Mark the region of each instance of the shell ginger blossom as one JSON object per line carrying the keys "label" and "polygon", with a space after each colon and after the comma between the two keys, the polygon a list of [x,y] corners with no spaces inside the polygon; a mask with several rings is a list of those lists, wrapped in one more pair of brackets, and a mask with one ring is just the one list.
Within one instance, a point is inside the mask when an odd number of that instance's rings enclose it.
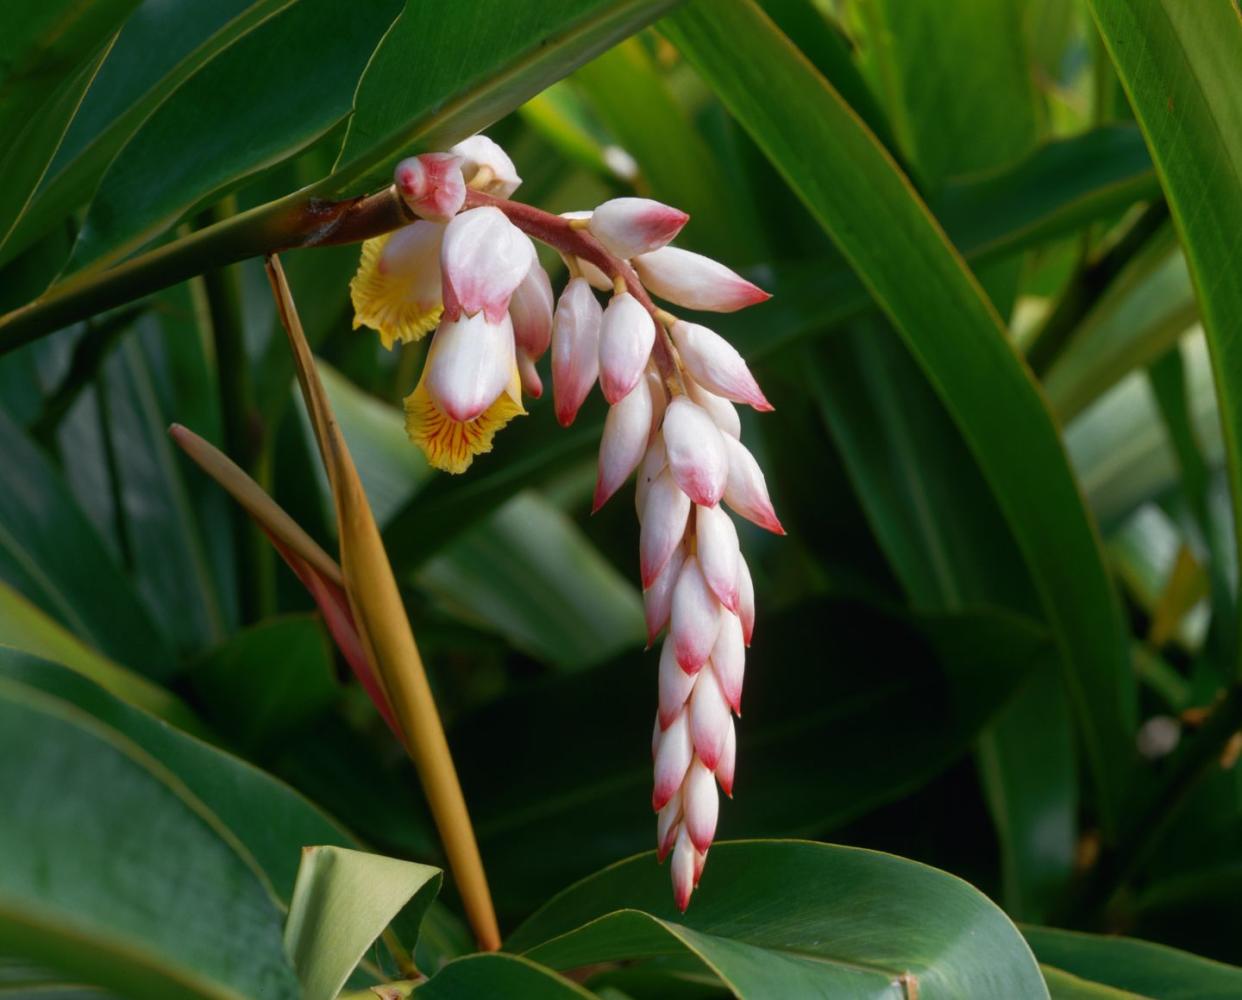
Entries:
{"label": "shell ginger blossom", "polygon": [[[609,406],[602,435],[593,509],[598,510],[635,473],[640,565],[649,640],[664,636],[658,666],[658,703],[652,745],[658,858],[669,858],[676,905],[684,911],[701,876],[717,825],[720,789],[732,796],[745,659],[754,626],[754,588],[740,545],[733,515],[783,535],[758,462],[742,442],[738,405],[772,409],[741,355],[717,333],[657,306],[652,297],[698,312],[731,312],[765,301],[769,295],[715,260],[669,245],[689,219],[685,213],[649,199],[618,197],[589,211],[557,216],[509,199],[521,182],[508,155],[490,139],[476,135],[447,151],[406,159],[395,170],[395,187],[416,222],[364,243],[360,268],[351,285],[356,325],[374,328],[388,347],[417,340],[434,329],[422,374],[405,404],[407,433],[437,469],[463,473],[508,421],[525,412],[523,398],[543,395],[537,363],[549,351],[555,414],[563,427],[571,424],[596,383]],[[536,256],[532,237],[558,251],[570,276],[558,298]]]}

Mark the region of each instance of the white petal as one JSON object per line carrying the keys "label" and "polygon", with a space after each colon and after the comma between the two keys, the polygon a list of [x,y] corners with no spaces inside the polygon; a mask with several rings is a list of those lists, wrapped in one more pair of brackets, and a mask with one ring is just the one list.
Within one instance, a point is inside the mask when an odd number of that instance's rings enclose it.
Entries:
{"label": "white petal", "polygon": [[724,616],[719,634],[711,654],[711,667],[725,699],[734,712],[740,712],[740,703],[743,686],[745,663],[745,644],[741,619],[736,615],[730,614]]}
{"label": "white petal", "polygon": [[655,295],[691,309],[720,312],[731,312],[767,300],[770,295],[744,279],[722,264],[707,257],[672,247],[665,247],[634,258],[632,262],[646,288]]}
{"label": "white petal", "polygon": [[664,807],[680,787],[693,755],[687,712],[683,712],[660,734],[654,765],[653,809],[657,811]]}
{"label": "white petal", "polygon": [[696,883],[699,870],[698,854],[690,840],[683,824],[678,834],[672,854],[670,873],[673,885],[675,904],[680,912],[684,913],[687,908]]}
{"label": "white petal", "polygon": [[712,670],[702,670],[697,678],[690,706],[690,730],[695,752],[708,768],[714,770],[723,751],[728,729],[732,719],[729,707]]}
{"label": "white petal", "polygon": [[739,557],[738,564],[738,590],[739,594],[738,609],[738,616],[742,625],[744,642],[748,648],[751,643],[755,621],[755,596],[753,584],[749,569],[744,558]]}
{"label": "white petal", "polygon": [[603,313],[600,346],[600,385],[605,398],[612,404],[625,397],[642,380],[656,335],[655,324],[647,311],[628,291],[614,296]]}
{"label": "white petal", "polygon": [[707,585],[696,558],[691,555],[685,562],[674,590],[670,618],[670,634],[679,664],[688,672],[697,672],[706,663],[716,641],[724,612],[719,602]]}
{"label": "white petal", "polygon": [[687,391],[691,399],[705,410],[724,434],[735,439],[740,439],[741,427],[740,418],[734,405],[728,400],[705,389],[691,378],[686,378]]}
{"label": "white petal", "polygon": [[487,193],[508,199],[522,182],[511,159],[498,144],[486,136],[479,134],[461,141],[452,147],[449,152],[461,157],[463,172],[468,182],[473,179],[479,167],[486,166],[491,169],[494,178],[482,189]]}
{"label": "white petal", "polygon": [[683,789],[683,806],[684,824],[688,837],[698,851],[704,852],[710,847],[715,834],[718,816],[719,800],[713,771],[700,760],[694,760],[688,772]]}
{"label": "white petal", "polygon": [[554,296],[549,277],[537,261],[530,269],[515,291],[510,301],[509,310],[518,347],[536,360],[544,354],[549,347],[552,329],[554,308]]}
{"label": "white petal", "polygon": [[725,436],[724,443],[728,465],[728,475],[723,499],[734,511],[761,527],[783,536],[785,532],[776,514],[769,496],[764,475],[753,455],[738,440]]}
{"label": "white petal", "polygon": [[427,390],[440,409],[452,419],[461,422],[473,420],[485,411],[505,390],[512,376],[515,362],[512,326],[505,314],[498,323],[490,323],[481,313],[471,317],[465,316],[453,322],[442,322],[434,335],[426,366]]}
{"label": "white petal", "polygon": [[652,484],[648,492],[640,530],[640,567],[643,586],[650,586],[684,536],[691,506],[690,500],[676,483],[670,470],[666,469]]}
{"label": "white petal", "polygon": [[695,381],[710,391],[733,401],[747,404],[761,411],[769,411],[773,409],[764,396],[743,358],[730,343],[708,328],[679,320],[671,325],[671,334],[683,362]]}
{"label": "white petal", "polygon": [[[662,437],[657,435],[649,444],[636,479],[635,501],[637,513],[640,523],[643,517],[647,494],[653,482],[667,466],[665,450]],[[658,418],[653,412],[653,422]]]}
{"label": "white petal", "polygon": [[671,725],[685,707],[686,702],[695,686],[698,675],[688,674],[678,665],[671,638],[665,640],[660,653],[658,681],[659,703],[658,713],[661,727],[666,728]]}
{"label": "white petal", "polygon": [[686,557],[684,545],[678,545],[650,586],[645,589],[643,595],[645,616],[648,638],[648,644],[652,643],[661,630],[668,624],[671,612],[672,595]]}
{"label": "white petal", "polygon": [[600,446],[598,476],[593,501],[593,512],[598,511],[642,461],[650,434],[652,417],[652,404],[649,390],[645,380],[638,382],[631,392],[610,408],[606,418]]}
{"label": "white petal", "polygon": [[722,434],[705,411],[684,396],[678,396],[671,401],[666,409],[662,430],[670,469],[679,486],[696,504],[713,507],[722,498],[727,481],[727,458]]}
{"label": "white petal", "polygon": [[653,200],[633,197],[623,197],[610,200],[598,206],[590,216],[589,230],[613,255],[625,259],[656,250],[671,241],[680,231],[689,217],[686,213]]}
{"label": "white petal", "polygon": [[529,238],[512,224],[502,211],[492,206],[484,206],[464,212],[452,219],[446,228],[441,254],[441,264],[444,280],[445,315],[452,320],[461,312],[472,315],[482,310],[490,321],[497,322],[506,313],[512,295],[535,262],[535,251]]}
{"label": "white petal", "polygon": [[583,278],[572,278],[565,288],[556,307],[552,343],[552,376],[557,420],[564,426],[571,424],[598,376],[598,352],[602,310],[588,283]]}
{"label": "white petal", "polygon": [[696,506],[696,544],[699,563],[708,585],[723,606],[731,611],[736,611],[738,599],[737,582],[739,551],[738,535],[729,515],[719,505],[715,507]]}

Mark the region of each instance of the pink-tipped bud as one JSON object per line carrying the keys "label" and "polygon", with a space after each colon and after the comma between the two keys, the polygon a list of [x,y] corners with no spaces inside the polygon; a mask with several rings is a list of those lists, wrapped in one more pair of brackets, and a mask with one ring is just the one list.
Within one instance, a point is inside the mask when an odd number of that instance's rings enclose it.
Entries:
{"label": "pink-tipped bud", "polygon": [[536,399],[541,398],[543,390],[542,381],[537,370],[535,360],[524,351],[518,350],[517,355],[517,363],[522,390],[527,395]]}
{"label": "pink-tipped bud", "polygon": [[602,310],[589,285],[582,277],[570,279],[556,306],[552,339],[552,376],[557,420],[563,426],[570,426],[595,382],[598,375],[598,352]]}
{"label": "pink-tipped bud", "polygon": [[719,799],[713,770],[700,760],[695,760],[688,771],[682,793],[684,825],[691,842],[699,852],[705,852],[710,847],[715,834],[718,817]]}
{"label": "pink-tipped bud", "polygon": [[615,256],[626,259],[654,251],[664,246],[678,234],[689,218],[686,213],[650,199],[631,197],[623,197],[610,200],[597,207],[590,216],[589,231]]}
{"label": "pink-tipped bud", "polygon": [[677,484],[670,470],[665,469],[649,487],[640,530],[640,572],[644,588],[651,586],[684,536],[691,506],[690,500]]}
{"label": "pink-tipped bud", "polygon": [[492,322],[499,322],[507,313],[511,297],[536,261],[534,248],[529,238],[512,224],[502,211],[492,206],[482,206],[457,215],[446,227],[441,252],[445,317],[451,320],[463,313],[473,315],[481,311]]}
{"label": "pink-tipped bud", "polygon": [[711,654],[711,667],[724,698],[733,711],[740,714],[740,709],[745,667],[745,641],[741,619],[736,614],[724,616],[719,634]]}
{"label": "pink-tipped bud", "polygon": [[697,558],[691,555],[685,562],[674,590],[670,618],[670,637],[673,643],[678,663],[690,674],[699,671],[707,661],[718,636],[723,610],[719,602],[706,583]]}
{"label": "pink-tipped bud", "polygon": [[738,601],[737,583],[739,551],[739,539],[731,518],[720,506],[712,507],[696,506],[695,511],[696,521],[697,555],[701,569],[709,587],[724,607],[736,613]]}
{"label": "pink-tipped bud", "polygon": [[612,298],[602,317],[599,364],[601,389],[606,399],[614,404],[626,396],[642,380],[656,336],[655,324],[647,310],[627,291]]}
{"label": "pink-tipped bud", "polygon": [[669,468],[678,484],[694,503],[704,506],[715,506],[724,494],[728,471],[724,437],[706,412],[683,395],[669,402],[662,427]]}
{"label": "pink-tipped bud", "polygon": [[731,720],[720,760],[717,765],[715,773],[721,788],[727,796],[732,797],[735,777],[736,753],[736,739],[735,728]]}
{"label": "pink-tipped bud", "polygon": [[598,475],[593,501],[593,513],[599,510],[638,466],[643,459],[650,433],[652,417],[652,402],[647,384],[644,379],[638,383],[629,394],[611,407],[606,418],[600,446]]}
{"label": "pink-tipped bud", "polygon": [[658,812],[668,803],[681,786],[692,759],[693,752],[689,730],[688,713],[683,711],[659,736],[654,765],[653,811]]}
{"label": "pink-tipped bud", "polygon": [[700,871],[697,853],[682,824],[673,849],[670,870],[673,887],[675,905],[680,912],[684,913],[688,907]]}
{"label": "pink-tipped bud", "polygon": [[659,706],[658,711],[659,722],[662,729],[667,729],[681,713],[696,684],[696,675],[689,675],[678,664],[672,640],[667,638],[661,650],[658,675]]}
{"label": "pink-tipped bud", "polygon": [[549,346],[552,332],[554,309],[554,295],[547,272],[536,262],[530,269],[515,290],[509,304],[509,311],[514,327],[515,340],[519,348],[536,360],[546,352]]}
{"label": "pink-tipped bud", "polygon": [[770,411],[774,408],[767,401],[741,355],[730,343],[710,329],[697,324],[678,321],[671,326],[671,334],[687,370],[700,385],[712,392],[732,401],[747,404],[760,411]]}
{"label": "pink-tipped bud", "polygon": [[715,768],[723,751],[727,732],[733,721],[729,707],[713,671],[708,669],[700,672],[697,677],[690,705],[690,727],[692,742],[697,755],[710,770]]}
{"label": "pink-tipped bud", "polygon": [[693,884],[695,889],[698,888],[705,866],[707,855],[707,851],[697,852],[696,850],[693,877]]}
{"label": "pink-tipped bud", "polygon": [[654,642],[655,638],[668,623],[670,618],[673,592],[686,557],[684,546],[678,545],[650,586],[643,593],[644,609],[649,645]]}
{"label": "pink-tipped bud", "polygon": [[[640,524],[643,518],[646,499],[651,485],[667,466],[666,456],[662,437],[657,435],[649,444],[636,478],[635,501],[636,511]],[[653,406],[653,422],[660,420],[660,414],[656,413]],[[652,383],[648,381],[649,389]]]}
{"label": "pink-tipped bud", "polygon": [[718,262],[710,258],[674,247],[665,247],[637,257],[632,262],[646,288],[655,295],[690,309],[718,312],[732,312],[769,299],[770,295]]}
{"label": "pink-tipped bud", "polygon": [[755,620],[755,595],[752,578],[744,558],[739,557],[738,564],[738,591],[739,595],[738,608],[738,616],[742,626],[744,643],[746,647],[750,646],[753,635]]}
{"label": "pink-tipped bud", "polygon": [[724,434],[734,439],[740,439],[741,427],[740,418],[734,405],[728,400],[707,390],[688,377],[686,383],[688,394],[693,401],[705,410]]}
{"label": "pink-tipped bud", "polygon": [[506,314],[493,324],[481,314],[441,323],[434,336],[427,361],[425,378],[428,392],[440,409],[454,421],[465,422],[480,416],[506,389],[511,379],[515,361],[512,326]]}
{"label": "pink-tipped bud", "polygon": [[449,153],[430,153],[402,160],[394,170],[394,182],[404,201],[414,213],[427,220],[445,223],[459,212],[465,200],[466,188],[459,157]]}
{"label": "pink-tipped bud", "polygon": [[657,860],[662,863],[673,848],[680,830],[680,824],[682,812],[682,797],[680,790],[673,797],[659,812],[657,820]]}
{"label": "pink-tipped bud", "polygon": [[727,482],[723,498],[731,509],[760,527],[779,535],[786,534],[771,503],[763,472],[750,451],[738,441],[726,435],[724,442],[728,466]]}
{"label": "pink-tipped bud", "polygon": [[450,148],[450,152],[461,158],[463,174],[467,183],[475,179],[480,168],[487,167],[491,173],[491,179],[480,188],[485,192],[503,198],[509,198],[521,183],[512,160],[497,143],[482,134],[465,139]]}

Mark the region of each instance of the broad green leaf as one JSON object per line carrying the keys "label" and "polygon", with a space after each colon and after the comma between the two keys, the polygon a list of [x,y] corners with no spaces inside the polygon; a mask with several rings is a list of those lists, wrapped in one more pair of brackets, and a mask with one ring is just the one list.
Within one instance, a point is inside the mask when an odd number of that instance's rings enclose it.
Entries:
{"label": "broad green leaf", "polygon": [[[364,846],[340,825],[283,782],[232,755],[173,728],[111,696],[101,688],[65,668],[28,655],[0,648],[0,681],[18,683],[70,704],[142,749],[186,787],[246,851],[284,905],[292,898],[302,846],[327,844],[356,849]],[[454,921],[436,904],[427,915],[420,944],[427,944],[426,958],[435,963],[455,953]]]}
{"label": "broad green leaf", "polygon": [[176,667],[168,644],[54,468],[7,416],[0,412],[0,453],[5,468],[20,469],[22,474],[0,492],[0,577],[88,644],[122,664],[156,678],[168,676]]}
{"label": "broad green leaf", "polygon": [[67,982],[64,975],[19,959],[0,956],[0,996],[21,995],[19,991],[26,990],[35,995],[40,1000],[114,1000],[116,994],[107,994],[101,990],[78,983]]}
{"label": "broad green leaf", "polygon": [[282,910],[231,834],[160,761],[114,730],[100,724],[70,704],[8,677],[0,683],[0,792],[6,801],[21,803],[0,828],[0,850],[21,862],[0,868],[0,946],[136,998],[297,998],[297,982],[281,947]]}
{"label": "broad green leaf", "polygon": [[[811,836],[843,824],[918,787],[959,757],[1015,690],[1037,658],[1050,652],[1047,636],[1025,620],[994,614],[939,616],[912,622],[857,603],[820,601],[759,620],[748,660],[743,716],[738,725],[738,775],[735,796],[720,809],[720,835]],[[555,889],[624,853],[652,844],[650,734],[658,658],[653,650],[572,676],[551,678],[505,697],[468,717],[452,730],[458,765],[501,911],[528,912]],[[531,739],[531,733],[556,733],[556,739]],[[832,649],[828,668],[816,651]]]}
{"label": "broad green leaf", "polygon": [[1186,256],[1210,350],[1232,496],[1235,526],[1242,520],[1242,343],[1235,334],[1238,315],[1242,315],[1242,284],[1235,279],[1237,235],[1242,229],[1242,106],[1237,99],[1242,73],[1237,53],[1242,50],[1242,21],[1236,3],[1220,1],[1190,5],[1173,0],[1091,0],[1090,8],[1146,138]]}
{"label": "broad green leaf", "polygon": [[1050,993],[1052,1000],[1145,1000],[1136,994],[1127,991],[1123,991],[1078,977],[1059,969],[1041,963],[1040,968]]}
{"label": "broad green leaf", "polygon": [[294,0],[218,0],[212,3],[146,1],[128,18],[100,71],[73,118],[37,192],[0,259],[8,258],[89,198],[111,159],[153,111],[206,62]]}
{"label": "broad green leaf", "polygon": [[968,270],[904,177],[831,87],[795,55],[789,43],[751,3],[741,2],[721,8],[699,3],[680,9],[669,21],[671,35],[779,169],[835,241],[899,332],[960,428],[1015,535],[1060,648],[1065,684],[1098,793],[1101,818],[1111,833],[1132,772],[1135,691],[1117,599],[1104,568],[1098,534],[1082,500],[1054,422],[1039,391]]}
{"label": "broad green leaf", "polygon": [[678,244],[737,264],[748,263],[756,257],[758,225],[750,199],[737,197],[712,150],[678,101],[644,46],[636,39],[630,39],[591,61],[572,77],[608,130],[640,166],[644,189],[640,192],[689,213],[691,220],[678,239]]}
{"label": "broad green leaf", "polygon": [[1107,937],[1041,927],[1023,927],[1022,931],[1040,962],[1087,980],[1161,1000],[1224,1000],[1242,995],[1242,969],[1154,943],[1121,937]]}
{"label": "broad green leaf", "polygon": [[438,868],[329,845],[304,847],[285,929],[284,942],[302,987],[304,1000],[334,1000],[367,950],[408,903],[417,896],[421,902],[419,918],[438,891],[442,876]]}
{"label": "broad green leaf", "polygon": [[73,635],[7,584],[0,583],[0,645],[56,662],[73,670],[126,701],[184,729],[195,730],[199,725],[192,714],[172,693],[108,659]]}
{"label": "broad green leaf", "polygon": [[514,932],[505,948],[556,968],[685,951],[697,956],[738,998],[813,997],[957,998],[983,995],[1023,1000],[1048,996],[1036,964],[1020,934],[998,908],[971,886],[948,874],[895,856],[839,846],[797,841],[741,841],[714,844],[703,879],[686,915],[676,915],[666,872],[650,852],[615,864],[562,892]]}
{"label": "broad green leaf", "polygon": [[[353,115],[332,177],[319,187],[351,191],[388,182],[395,162],[412,149],[444,147],[479,130],[603,50],[652,21],[677,0],[544,0],[536,4],[514,4],[504,0],[484,0],[468,5],[409,3],[376,49],[356,90]],[[411,52],[421,54],[417,72],[411,72]]]}
{"label": "broad green leaf", "polygon": [[190,683],[208,721],[250,753],[277,748],[288,734],[309,723],[337,700],[339,692],[330,640],[319,617],[311,615],[269,617],[251,627],[237,632],[196,662],[189,671]]}
{"label": "broad green leaf", "polygon": [[91,205],[68,267],[70,271],[104,266],[138,248],[197,209],[222,196],[245,179],[307,147],[349,115],[354,86],[377,42],[398,12],[398,0],[363,0],[345,5],[329,0],[299,0],[239,39],[195,72],[143,123],[109,165]]}
{"label": "broad green leaf", "polygon": [[1171,228],[1163,238],[1153,239],[1105,291],[1075,331],[1074,336],[1042,381],[1055,411],[1066,424],[1132,370],[1146,366],[1168,350],[1196,320],[1197,312],[1185,259],[1177,249]]}
{"label": "broad green leaf", "polygon": [[137,5],[139,0],[53,0],[49,2],[14,0],[4,10],[5,28],[0,46],[0,134],[6,136],[5,148],[0,154],[0,172],[6,179],[0,198],[0,247],[5,242],[45,172],[116,30]]}
{"label": "broad green leaf", "polygon": [[573,982],[536,963],[518,956],[497,953],[467,956],[451,962],[413,993],[419,1000],[473,1000],[484,997],[503,997],[507,1000],[580,1000],[597,996]]}

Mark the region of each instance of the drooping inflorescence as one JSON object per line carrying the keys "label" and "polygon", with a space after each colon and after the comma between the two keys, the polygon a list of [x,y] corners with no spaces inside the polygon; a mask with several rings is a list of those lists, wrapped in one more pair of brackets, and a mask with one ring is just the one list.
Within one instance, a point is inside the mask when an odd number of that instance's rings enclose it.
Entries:
{"label": "drooping inflorescence", "polygon": [[[653,740],[658,855],[669,856],[676,903],[684,911],[702,872],[718,816],[718,786],[731,796],[736,755],[735,714],[739,713],[745,658],[754,625],[754,588],[733,520],[724,507],[768,530],[782,534],[759,464],[740,440],[739,403],[763,412],[772,409],[739,353],[717,333],[656,307],[650,295],[692,310],[730,312],[767,300],[768,294],[712,259],[668,245],[689,219],[684,212],[645,198],[616,198],[590,211],[557,216],[508,199],[521,182],[510,159],[493,141],[477,135],[444,152],[406,159],[396,169],[394,186],[418,221],[364,243],[361,266],[351,285],[356,325],[374,328],[387,347],[434,333],[421,377],[405,403],[407,432],[435,467],[458,474],[491,448],[494,434],[544,390],[536,364],[550,348],[554,408],[559,423],[569,426],[597,382],[610,406],[602,435],[594,507],[597,511],[635,471],[641,571],[649,641],[667,629],[659,660],[659,700]],[[559,251],[571,276],[558,299],[537,258],[531,236]],[[596,292],[610,293],[602,307]]]}

